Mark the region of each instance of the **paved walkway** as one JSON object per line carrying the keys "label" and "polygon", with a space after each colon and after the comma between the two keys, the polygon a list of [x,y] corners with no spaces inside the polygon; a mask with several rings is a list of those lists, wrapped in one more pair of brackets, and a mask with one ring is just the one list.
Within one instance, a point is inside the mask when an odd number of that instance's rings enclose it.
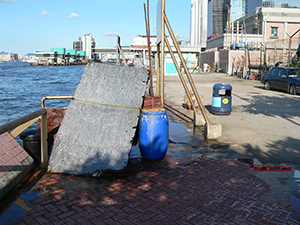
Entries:
{"label": "paved walkway", "polygon": [[126,171],[119,173],[106,173],[100,178],[94,178],[46,173],[32,188],[30,192],[23,193],[15,202],[13,206],[0,219],[0,224],[123,224],[300,224],[300,216],[291,205],[280,206],[275,203],[264,201],[262,197],[269,191],[269,186],[255,176],[247,164],[226,159],[190,158],[176,160],[168,157],[159,161],[150,161],[138,159],[130,160]]}

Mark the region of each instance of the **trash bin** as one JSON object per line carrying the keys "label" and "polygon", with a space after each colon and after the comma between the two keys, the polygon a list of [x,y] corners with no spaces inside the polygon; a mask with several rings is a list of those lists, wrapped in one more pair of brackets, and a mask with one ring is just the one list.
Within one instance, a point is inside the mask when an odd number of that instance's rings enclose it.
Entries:
{"label": "trash bin", "polygon": [[40,162],[41,160],[41,139],[40,130],[38,129],[28,129],[30,130],[26,130],[20,134],[20,139],[23,140],[23,147],[26,152],[36,161]]}
{"label": "trash bin", "polygon": [[231,94],[232,90],[232,86],[228,84],[224,84],[218,83],[213,86],[213,90],[212,105],[211,112],[216,115],[228,115],[231,113],[232,109],[232,99]]}

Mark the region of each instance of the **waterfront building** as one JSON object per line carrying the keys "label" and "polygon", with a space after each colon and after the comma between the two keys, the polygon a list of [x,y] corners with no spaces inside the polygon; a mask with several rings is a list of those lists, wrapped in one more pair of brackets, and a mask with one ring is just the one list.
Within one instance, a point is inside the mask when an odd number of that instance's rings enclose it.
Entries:
{"label": "waterfront building", "polygon": [[300,8],[300,1],[298,0],[252,0],[248,0],[247,5],[247,10],[246,14],[249,14],[255,11],[257,7],[261,7],[276,8]]}
{"label": "waterfront building", "polygon": [[[295,63],[296,57],[296,52],[300,42],[300,8],[286,8],[258,7],[254,11],[239,19],[235,22],[231,23],[233,28],[230,33],[225,33],[207,41],[207,51],[201,54],[200,65],[203,69],[205,63],[209,65],[213,68],[219,67],[221,71],[231,74],[242,69],[244,75],[252,67],[257,69],[263,64],[269,67],[274,66],[279,62],[290,63]],[[241,28],[239,24],[245,24],[245,27]]]}
{"label": "waterfront building", "polygon": [[[134,52],[134,57],[135,65],[139,67],[149,67],[148,46],[147,35],[139,35],[134,38],[134,42],[130,46],[131,51]],[[195,69],[198,63],[198,59],[200,50],[200,46],[189,46],[186,42],[177,40],[188,68]],[[177,71],[168,49],[166,47],[165,52],[165,75],[177,74]],[[158,67],[157,62],[157,36],[151,35],[150,38],[150,42],[152,57],[152,66],[156,71]],[[169,36],[167,38],[171,46],[173,51],[176,52],[173,41]],[[180,60],[177,54],[175,54],[176,60],[180,66]]]}
{"label": "waterfront building", "polygon": [[39,61],[39,62],[50,63],[62,63],[66,62],[85,61],[93,61],[97,60],[97,56],[95,52],[96,45],[95,40],[95,36],[94,36],[90,34],[87,34],[83,36],[83,38],[79,37],[79,40],[73,42],[73,49],[59,48],[51,48],[50,51],[36,51],[35,54]]}
{"label": "waterfront building", "polygon": [[0,61],[14,61],[18,60],[18,54],[11,53],[1,52],[0,55]]}
{"label": "waterfront building", "polygon": [[95,59],[95,57],[94,50],[96,46],[95,37],[95,36],[90,34],[86,34],[82,37],[83,38],[79,37],[78,41],[74,41],[73,44],[73,50],[80,51],[86,52],[85,53],[85,55],[87,60],[91,60]]}

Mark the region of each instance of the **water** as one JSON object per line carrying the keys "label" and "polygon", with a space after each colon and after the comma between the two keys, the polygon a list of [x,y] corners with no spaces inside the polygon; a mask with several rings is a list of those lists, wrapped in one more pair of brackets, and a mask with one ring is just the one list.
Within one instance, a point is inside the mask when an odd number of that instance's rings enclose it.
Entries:
{"label": "water", "polygon": [[[35,111],[41,108],[41,100],[44,96],[63,95],[73,95],[79,81],[86,65],[70,66],[58,66],[52,67],[32,66],[28,63],[16,62],[1,62],[0,67],[0,124],[4,124],[25,115]],[[67,107],[70,100],[46,100],[46,108],[54,107],[58,108]]]}

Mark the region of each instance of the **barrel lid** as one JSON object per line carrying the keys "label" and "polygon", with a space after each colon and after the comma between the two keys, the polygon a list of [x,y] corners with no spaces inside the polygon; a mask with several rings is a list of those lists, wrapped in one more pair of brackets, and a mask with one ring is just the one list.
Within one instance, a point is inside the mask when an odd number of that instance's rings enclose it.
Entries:
{"label": "barrel lid", "polygon": [[230,84],[218,83],[214,85],[213,88],[216,89],[223,89],[232,90],[232,86]]}

